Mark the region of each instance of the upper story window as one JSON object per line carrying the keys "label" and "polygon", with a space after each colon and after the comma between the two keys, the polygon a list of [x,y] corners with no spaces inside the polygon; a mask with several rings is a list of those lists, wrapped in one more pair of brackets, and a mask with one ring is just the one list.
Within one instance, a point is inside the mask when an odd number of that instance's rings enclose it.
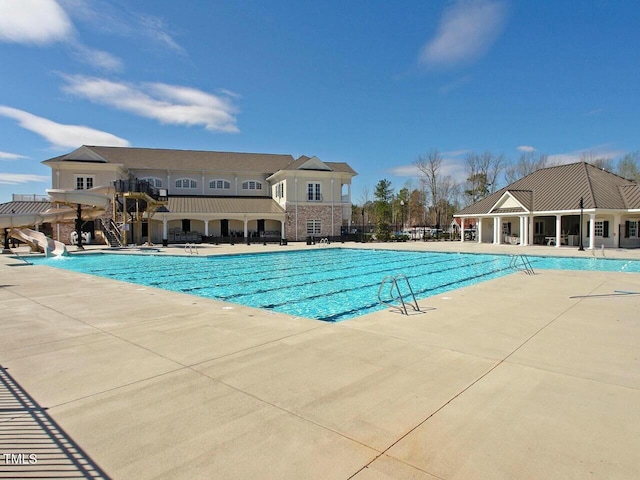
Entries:
{"label": "upper story window", "polygon": [[209,186],[210,189],[213,189],[226,190],[230,189],[231,185],[229,181],[220,179],[218,179],[210,181]]}
{"label": "upper story window", "polygon": [[189,189],[193,189],[197,188],[197,183],[195,180],[187,178],[183,178],[175,181],[175,186],[176,188]]}
{"label": "upper story window", "polygon": [[284,184],[283,182],[279,182],[275,187],[275,194],[276,198],[280,198],[284,197]]}
{"label": "upper story window", "polygon": [[245,190],[262,190],[262,183],[257,181],[246,181],[242,183],[242,189]]}
{"label": "upper story window", "polygon": [[163,182],[160,178],[154,177],[146,177],[141,179],[141,180],[149,182],[150,185],[156,188],[162,188],[163,184]]}
{"label": "upper story window", "polygon": [[321,183],[308,183],[307,186],[307,200],[310,201],[322,201],[321,187]]}
{"label": "upper story window", "polygon": [[92,176],[77,176],[75,177],[76,183],[76,187],[75,185],[76,190],[79,190],[90,189],[94,187],[94,177]]}

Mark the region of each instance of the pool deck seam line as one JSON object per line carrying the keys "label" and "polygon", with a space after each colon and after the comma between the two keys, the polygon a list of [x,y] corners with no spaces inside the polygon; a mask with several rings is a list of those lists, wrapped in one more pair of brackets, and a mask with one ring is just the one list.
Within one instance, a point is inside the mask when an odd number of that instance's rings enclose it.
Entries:
{"label": "pool deck seam line", "polygon": [[[512,351],[472,382],[444,403],[425,418],[401,435],[372,460],[346,479],[350,480],[374,462],[383,455],[387,454],[388,451],[443,409],[489,375],[504,363],[515,364],[507,361],[514,354],[544,330],[584,300],[580,298],[577,302],[565,309],[527,338]],[[606,282],[602,282],[597,286],[592,289],[590,293],[601,287]],[[529,368],[537,369],[535,366]],[[554,372],[563,375],[562,373]]]}

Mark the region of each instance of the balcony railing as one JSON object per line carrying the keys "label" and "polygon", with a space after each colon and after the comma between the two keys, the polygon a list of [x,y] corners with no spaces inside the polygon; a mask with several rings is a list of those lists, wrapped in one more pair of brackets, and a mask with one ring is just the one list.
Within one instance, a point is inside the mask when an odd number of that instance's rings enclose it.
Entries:
{"label": "balcony railing", "polygon": [[146,194],[155,200],[159,200],[166,198],[166,189],[159,189],[153,186],[148,180],[129,179],[127,180],[116,180],[114,183],[115,191],[118,193],[142,193]]}

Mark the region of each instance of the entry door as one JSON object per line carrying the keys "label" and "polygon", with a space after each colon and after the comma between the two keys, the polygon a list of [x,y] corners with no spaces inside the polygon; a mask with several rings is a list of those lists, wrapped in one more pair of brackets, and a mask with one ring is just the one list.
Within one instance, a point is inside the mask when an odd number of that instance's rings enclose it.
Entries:
{"label": "entry door", "polygon": [[259,220],[257,220],[257,224],[258,236],[260,236],[264,233],[265,229],[265,220],[263,219]]}
{"label": "entry door", "polygon": [[221,219],[221,236],[224,237],[228,237],[229,235],[229,222],[227,219],[223,219],[222,221]]}

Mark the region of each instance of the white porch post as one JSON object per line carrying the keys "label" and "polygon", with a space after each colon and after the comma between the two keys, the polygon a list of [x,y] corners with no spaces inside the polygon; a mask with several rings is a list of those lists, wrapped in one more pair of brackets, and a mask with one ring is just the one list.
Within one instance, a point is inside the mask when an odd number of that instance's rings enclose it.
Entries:
{"label": "white porch post", "polygon": [[612,230],[613,242],[613,247],[615,248],[619,248],[620,246],[620,233],[621,215],[617,214],[615,214],[613,224],[611,230]]}
{"label": "white porch post", "polygon": [[523,241],[524,241],[523,245],[526,246],[530,245],[529,238],[529,217],[525,215],[523,218],[523,226],[524,230],[523,235]]}
{"label": "white porch post", "polygon": [[589,215],[589,245],[588,249],[592,250],[595,246],[595,213],[593,213]]}
{"label": "white porch post", "polygon": [[561,242],[561,215],[556,215],[556,240],[555,247],[559,249]]}
{"label": "white porch post", "polygon": [[205,236],[209,236],[209,220],[204,220],[204,234]]}
{"label": "white porch post", "polygon": [[477,243],[481,243],[482,241],[482,221],[483,219],[481,217],[477,219],[476,226],[476,234],[477,238],[476,239]]}
{"label": "white porch post", "polygon": [[281,238],[284,239],[286,238],[285,226],[286,224],[286,216],[285,218],[281,220]]}
{"label": "white porch post", "polygon": [[496,244],[500,245],[501,243],[502,245],[502,225],[501,218],[499,217],[495,217],[495,219],[494,226],[496,230],[496,234],[495,236],[496,240]]}
{"label": "white porch post", "polygon": [[245,214],[244,223],[244,237],[245,239],[248,238],[248,220]]}
{"label": "white porch post", "polygon": [[461,240],[459,240],[463,243],[465,239],[464,238],[464,228],[465,220],[462,216],[462,218],[460,218],[461,225],[460,226],[461,236]]}
{"label": "white porch post", "polygon": [[166,217],[164,217],[162,221],[163,221],[163,232],[162,237],[163,241],[168,240],[168,223]]}

